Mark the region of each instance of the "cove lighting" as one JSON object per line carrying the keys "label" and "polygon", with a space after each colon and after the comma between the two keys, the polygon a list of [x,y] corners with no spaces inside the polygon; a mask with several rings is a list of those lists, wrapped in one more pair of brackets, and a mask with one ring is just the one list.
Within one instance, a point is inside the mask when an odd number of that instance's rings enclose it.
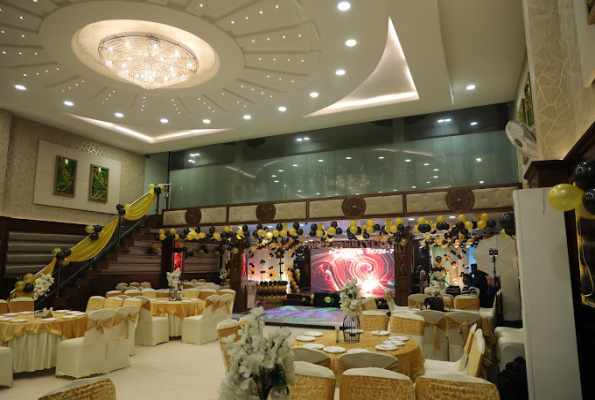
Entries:
{"label": "cove lighting", "polygon": [[206,124],[210,124],[211,121],[208,119],[203,119],[203,121],[202,122]]}
{"label": "cove lighting", "polygon": [[251,118],[251,116],[249,115],[244,115],[243,118],[245,120],[250,120]]}
{"label": "cove lighting", "polygon": [[285,112],[287,109],[286,107],[282,106],[281,106],[277,109],[281,112]]}
{"label": "cove lighting", "polygon": [[473,83],[471,83],[466,86],[466,90],[470,91],[475,89],[476,87],[477,86]]}
{"label": "cove lighting", "polygon": [[15,88],[15,89],[23,91],[24,90],[26,90],[26,87],[22,85],[18,84],[14,86]]}
{"label": "cove lighting", "polygon": [[64,100],[64,104],[67,106],[72,106],[75,104],[71,101],[67,101],[69,100],[65,101]]}
{"label": "cove lighting", "polygon": [[163,118],[159,120],[161,121],[160,122],[165,124],[168,123],[168,119],[164,118]]}
{"label": "cove lighting", "polygon": [[318,92],[311,92],[310,95],[310,97],[315,98],[316,98],[320,95],[319,94]]}
{"label": "cove lighting", "polygon": [[346,46],[351,47],[355,46],[357,43],[358,42],[354,39],[348,39],[345,43]]}
{"label": "cove lighting", "polygon": [[118,112],[114,114],[116,117],[121,118],[125,116],[123,115],[125,114]]}
{"label": "cove lighting", "polygon": [[346,71],[343,69],[339,69],[336,71],[336,75],[341,76],[345,75]]}
{"label": "cove lighting", "polygon": [[346,11],[350,9],[351,5],[349,1],[342,1],[338,3],[337,8],[341,11]]}
{"label": "cove lighting", "polygon": [[451,122],[451,119],[449,118],[447,119],[445,119],[444,122]]}

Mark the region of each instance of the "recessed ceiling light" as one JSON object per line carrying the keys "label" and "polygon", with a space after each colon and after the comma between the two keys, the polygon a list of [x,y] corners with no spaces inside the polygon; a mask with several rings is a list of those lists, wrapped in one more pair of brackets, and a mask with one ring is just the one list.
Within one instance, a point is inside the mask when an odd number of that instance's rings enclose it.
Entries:
{"label": "recessed ceiling light", "polygon": [[189,158],[188,162],[191,163],[195,164],[195,160],[190,160]]}
{"label": "recessed ceiling light", "polygon": [[355,46],[357,43],[358,42],[354,39],[348,39],[345,43],[346,46],[351,47]]}
{"label": "recessed ceiling light", "polygon": [[69,100],[65,101],[64,100],[64,104],[67,106],[72,106],[75,104],[71,101],[67,101]]}
{"label": "recessed ceiling light", "polygon": [[274,175],[271,175],[271,177],[276,178],[278,176]]}
{"label": "recessed ceiling light", "polygon": [[347,160],[351,160],[353,158],[349,156],[346,157]]}
{"label": "recessed ceiling light", "polygon": [[474,121],[475,122],[471,122],[470,125],[473,126],[477,125],[478,123]]}
{"label": "recessed ceiling light", "polygon": [[293,164],[293,167],[298,167],[298,164]]}
{"label": "recessed ceiling light", "polygon": [[320,195],[319,191],[318,193],[317,191],[316,195]]}
{"label": "recessed ceiling light", "polygon": [[411,162],[411,160],[410,159],[406,159],[405,162]]}
{"label": "recessed ceiling light", "polygon": [[296,141],[300,142],[304,139],[301,138],[297,138]]}
{"label": "recessed ceiling light", "polygon": [[338,3],[337,8],[341,11],[346,11],[350,9],[351,5],[349,1],[342,1]]}
{"label": "recessed ceiling light", "polygon": [[248,120],[252,119],[251,118],[251,116],[249,115],[245,115],[244,114],[243,119]]}
{"label": "recessed ceiling light", "polygon": [[473,83],[471,83],[466,86],[466,90],[470,91],[475,89],[476,87],[477,86]]}
{"label": "recessed ceiling light", "polygon": [[437,176],[433,176],[434,179],[437,179],[439,177]]}
{"label": "recessed ceiling light", "polygon": [[439,123],[443,123],[444,121],[444,119],[440,119],[436,121]]}
{"label": "recessed ceiling light", "polygon": [[283,172],[285,170],[281,169],[279,170],[277,171],[279,172]]}
{"label": "recessed ceiling light", "polygon": [[319,159],[318,162],[323,162],[324,160],[323,159]]}
{"label": "recessed ceiling light", "polygon": [[319,94],[318,92],[311,92],[310,95],[310,97],[315,98],[316,98],[320,95]]}
{"label": "recessed ceiling light", "polygon": [[114,114],[116,117],[121,118],[125,116],[123,115],[125,114],[121,113],[118,112]]}
{"label": "recessed ceiling light", "polygon": [[483,184],[485,182],[483,181],[479,181],[480,184]]}
{"label": "recessed ceiling light", "polygon": [[444,118],[444,122],[451,122],[451,119],[449,118],[445,119]]}
{"label": "recessed ceiling light", "polygon": [[478,162],[482,162],[482,158],[476,158],[477,163]]}
{"label": "recessed ceiling light", "polygon": [[425,163],[422,165],[426,166],[429,166],[429,163]]}
{"label": "recessed ceiling light", "polygon": [[304,137],[304,141],[308,141],[311,139],[308,137]]}
{"label": "recessed ceiling light", "polygon": [[168,123],[168,119],[164,118],[160,119],[160,122],[166,124],[164,123]]}
{"label": "recessed ceiling light", "polygon": [[15,88],[18,90],[26,90],[26,87],[22,85],[18,84],[14,86],[16,87]]}
{"label": "recessed ceiling light", "polygon": [[380,156],[379,155],[379,159],[381,159],[381,160],[385,158],[386,157]]}
{"label": "recessed ceiling light", "polygon": [[288,109],[287,108],[283,106],[279,106],[281,107],[278,107],[278,109],[280,112],[284,112]]}
{"label": "recessed ceiling light", "polygon": [[279,183],[279,181],[277,180],[273,181],[276,183]]}
{"label": "recessed ceiling light", "polygon": [[339,69],[336,71],[336,75],[342,76],[345,75],[346,71],[343,69]]}
{"label": "recessed ceiling light", "polygon": [[454,219],[457,217],[453,216],[449,216],[450,219]]}
{"label": "recessed ceiling light", "polygon": [[436,172],[440,170],[439,169],[437,168],[432,171]]}
{"label": "recessed ceiling light", "polygon": [[211,121],[208,119],[203,119],[203,121],[202,122],[206,124],[210,124]]}
{"label": "recessed ceiling light", "polygon": [[432,182],[428,181],[425,183],[429,184]]}
{"label": "recessed ceiling light", "polygon": [[416,218],[410,218],[407,220],[412,221],[416,220],[414,219]]}
{"label": "recessed ceiling light", "polygon": [[417,188],[415,187],[417,186],[412,186],[413,189]]}

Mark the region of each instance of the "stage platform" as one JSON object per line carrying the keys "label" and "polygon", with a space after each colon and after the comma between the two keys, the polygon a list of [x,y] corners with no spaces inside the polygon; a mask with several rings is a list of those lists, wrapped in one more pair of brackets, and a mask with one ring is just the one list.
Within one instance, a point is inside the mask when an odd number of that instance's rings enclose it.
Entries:
{"label": "stage platform", "polygon": [[[294,305],[285,305],[280,307],[270,309],[263,312],[262,319],[266,325],[286,326],[299,327],[326,328],[333,329],[337,326],[342,326],[344,317],[343,313],[339,308],[327,307],[298,306]],[[379,310],[379,311],[388,313],[389,310]]]}

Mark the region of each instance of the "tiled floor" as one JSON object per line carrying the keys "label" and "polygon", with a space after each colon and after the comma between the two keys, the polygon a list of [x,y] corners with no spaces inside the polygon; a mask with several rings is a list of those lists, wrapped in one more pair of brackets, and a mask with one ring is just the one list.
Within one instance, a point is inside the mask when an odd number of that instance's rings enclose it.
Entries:
{"label": "tiled floor", "polygon": [[[131,367],[115,371],[106,375],[115,383],[118,400],[146,400],[151,399],[169,400],[186,399],[199,400],[216,399],[219,386],[224,376],[224,368],[218,341],[202,345],[183,344],[179,339],[153,347],[137,346],[136,355],[130,357]],[[74,379],[65,377],[56,378],[54,369],[31,373],[15,374],[13,388],[0,388],[0,400],[35,400],[50,391],[65,385]],[[305,331],[313,329],[289,328],[295,336]]]}

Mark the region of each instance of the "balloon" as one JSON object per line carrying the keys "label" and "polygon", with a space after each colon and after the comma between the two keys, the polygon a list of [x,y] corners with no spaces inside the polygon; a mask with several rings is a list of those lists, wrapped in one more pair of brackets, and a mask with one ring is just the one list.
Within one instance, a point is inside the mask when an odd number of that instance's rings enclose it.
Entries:
{"label": "balloon", "polygon": [[52,249],[52,255],[55,256],[57,256],[55,255],[62,251],[61,249],[56,247],[57,248]]}
{"label": "balloon", "polygon": [[72,254],[72,250],[71,249],[67,249],[63,251],[63,254],[67,257],[71,255]]}
{"label": "balloon", "polygon": [[165,230],[163,229],[159,229],[159,231],[158,231],[160,235],[163,234],[165,234]]}
{"label": "balloon", "polygon": [[489,214],[487,213],[483,213],[480,218],[482,218],[480,219],[487,222],[490,218]]}
{"label": "balloon", "polygon": [[312,299],[314,299],[314,295],[312,293],[310,296],[310,299],[314,300]]}
{"label": "balloon", "polygon": [[417,221],[419,225],[426,224],[427,221],[426,220],[424,217],[419,217]]}
{"label": "balloon", "polygon": [[159,240],[163,240],[162,241],[166,239],[166,238],[165,234],[159,234]]}
{"label": "balloon", "polygon": [[395,220],[395,224],[398,225],[402,225],[403,223],[403,219],[401,218],[396,218]]}
{"label": "balloon", "polygon": [[419,233],[420,233],[419,229],[419,225],[415,225],[414,228],[414,232]]}
{"label": "balloon", "polygon": [[287,237],[287,230],[284,229],[280,231],[280,236],[285,237]]}
{"label": "balloon", "polygon": [[576,208],[576,211],[579,216],[583,218],[590,219],[595,219],[595,215],[591,214],[586,210],[582,204],[580,206]]}
{"label": "balloon", "polygon": [[429,234],[427,234],[424,236],[426,240],[430,240],[431,239],[431,235]]}
{"label": "balloon", "polygon": [[499,219],[500,225],[503,229],[514,229],[515,227],[515,218],[513,213],[508,212],[501,215]]}
{"label": "balloon", "polygon": [[170,230],[170,234],[176,234],[176,229],[175,228],[171,228]]}
{"label": "balloon", "polygon": [[224,232],[226,233],[230,233],[231,231],[231,227],[229,226],[225,226],[224,228]]}
{"label": "balloon", "polygon": [[292,228],[289,230],[289,234],[292,236],[296,236],[297,235],[297,231],[296,228]]}
{"label": "balloon", "polygon": [[357,227],[351,226],[349,230],[352,234],[358,233],[357,232]]}
{"label": "balloon", "polygon": [[149,191],[153,191],[155,187],[155,186],[154,184],[150,184],[148,187]]}
{"label": "balloon", "polygon": [[389,229],[391,233],[395,233],[399,230],[398,229],[397,225],[391,225]]}
{"label": "balloon", "polygon": [[585,210],[591,214],[595,214],[595,188],[592,188],[585,192],[585,193],[582,198],[582,205],[584,206]]}
{"label": "balloon", "polygon": [[34,279],[34,275],[30,273],[28,273],[23,276],[23,281],[26,283],[33,283]]}
{"label": "balloon", "polygon": [[509,236],[513,236],[515,234],[515,230],[513,229],[505,229],[505,233]]}
{"label": "balloon", "polygon": [[233,254],[237,254],[239,253],[239,249],[237,248],[233,248],[232,252]]}
{"label": "balloon", "polygon": [[508,236],[503,228],[500,232],[500,235],[503,237],[508,237]]}
{"label": "balloon", "polygon": [[29,294],[27,293],[32,293],[34,289],[34,285],[30,283],[27,283],[22,290],[23,292]]}
{"label": "balloon", "polygon": [[487,225],[486,221],[480,220],[477,223],[477,227],[480,229],[485,229]]}
{"label": "balloon", "polygon": [[477,222],[481,220],[481,214],[479,213],[475,213],[473,217],[473,220]]}
{"label": "balloon", "polygon": [[405,246],[408,242],[407,243],[407,239],[403,238],[399,243],[401,246]]}
{"label": "balloon", "polygon": [[275,229],[274,231],[273,229],[273,233],[272,231],[274,237],[278,237],[280,234],[279,230]]}
{"label": "balloon", "polygon": [[595,161],[591,160],[588,160],[577,165],[574,172],[574,179],[576,186],[585,191],[594,187],[595,187]]}
{"label": "balloon", "polygon": [[459,231],[465,228],[465,223],[461,221],[458,221],[455,225],[456,227]]}
{"label": "balloon", "polygon": [[392,220],[390,219],[386,219],[385,224],[386,227],[388,227],[392,225]]}
{"label": "balloon", "polygon": [[[373,234],[374,232],[374,228],[372,226],[368,226],[367,230],[366,228],[366,233],[369,234]],[[395,226],[394,224],[393,226]]]}
{"label": "balloon", "polygon": [[95,228],[91,225],[87,225],[85,228],[86,233],[90,234],[95,232]]}
{"label": "balloon", "polygon": [[457,216],[457,220],[464,223],[465,221],[466,223],[466,216],[463,214],[461,214]]}
{"label": "balloon", "polygon": [[66,259],[64,259],[60,261],[59,261],[62,266],[67,266],[70,262],[69,260],[65,258]]}
{"label": "balloon", "polygon": [[349,224],[351,228],[352,227],[357,227],[357,221],[353,220],[351,220]]}
{"label": "balloon", "polygon": [[267,239],[272,239],[273,237],[273,233],[271,232],[266,232],[265,236],[266,236]]}
{"label": "balloon", "polygon": [[25,286],[25,285],[24,281],[20,280],[15,283],[14,288],[18,291],[22,291]]}
{"label": "balloon", "polygon": [[332,297],[326,296],[324,299],[325,303],[330,303],[332,299],[330,298]]}
{"label": "balloon", "polygon": [[92,233],[90,236],[91,239],[93,240],[97,240],[99,237],[100,236],[96,233]]}
{"label": "balloon", "polygon": [[317,230],[316,232],[316,236],[321,237],[325,234],[324,233],[322,230]]}
{"label": "balloon", "polygon": [[327,233],[329,235],[335,235],[337,231],[336,228],[331,226],[331,227],[328,228]]}
{"label": "balloon", "polygon": [[553,187],[548,194],[548,202],[553,208],[559,211],[569,211],[579,206],[584,199],[584,192],[577,187],[569,184],[560,184]]}
{"label": "balloon", "polygon": [[441,215],[437,217],[437,222],[438,222],[442,223],[446,221],[445,220],[444,216]]}

